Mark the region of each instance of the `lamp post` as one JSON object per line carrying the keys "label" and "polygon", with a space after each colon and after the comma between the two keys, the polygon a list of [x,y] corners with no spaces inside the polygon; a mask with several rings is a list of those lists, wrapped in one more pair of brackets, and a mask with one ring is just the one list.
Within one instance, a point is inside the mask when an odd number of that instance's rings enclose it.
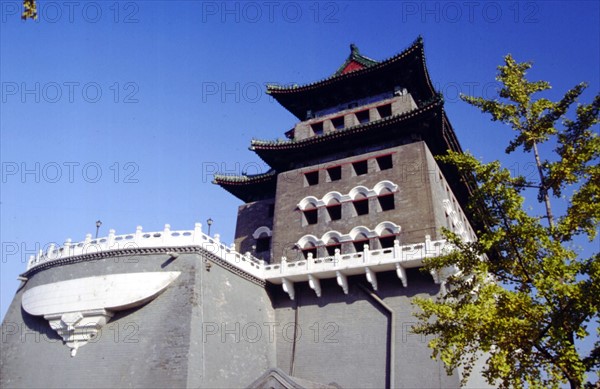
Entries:
{"label": "lamp post", "polygon": [[208,233],[209,237],[211,233],[211,227],[213,223],[212,217],[211,219],[210,216],[207,220],[208,229]]}
{"label": "lamp post", "polygon": [[98,234],[100,226],[102,225],[102,222],[99,220],[97,220],[95,224],[96,224],[96,231],[95,238],[98,238]]}

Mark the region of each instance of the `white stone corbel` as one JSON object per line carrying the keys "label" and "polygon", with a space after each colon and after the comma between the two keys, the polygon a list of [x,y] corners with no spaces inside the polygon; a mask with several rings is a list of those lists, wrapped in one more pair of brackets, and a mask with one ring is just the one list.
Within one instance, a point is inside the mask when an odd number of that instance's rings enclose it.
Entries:
{"label": "white stone corbel", "polygon": [[50,327],[60,335],[65,343],[71,350],[71,356],[74,357],[76,355],[78,348],[88,343],[88,341],[94,338],[100,330],[115,313],[104,309],[98,309],[81,312],[73,312],[60,314],[45,315],[44,318],[49,321]]}
{"label": "white stone corbel", "polygon": [[321,297],[322,292],[321,289],[320,280],[311,274],[308,275],[309,281],[309,285],[315,292],[317,296],[317,297]]}
{"label": "white stone corbel", "polygon": [[396,272],[398,277],[401,281],[404,287],[407,287],[408,282],[407,277],[406,271],[404,267],[399,263],[396,263]]}
{"label": "white stone corbel", "polygon": [[366,267],[365,269],[367,281],[371,284],[374,290],[377,291],[378,287],[377,282],[376,273],[372,271],[369,267]]}
{"label": "white stone corbel", "polygon": [[348,289],[349,291],[347,276],[340,272],[341,271],[336,271],[336,277],[338,285],[343,288],[344,294],[348,294]]}
{"label": "white stone corbel", "polygon": [[179,276],[181,272],[143,272],[141,273],[127,273],[71,279],[32,287],[24,292],[21,303],[24,311],[31,315],[42,316],[49,321],[50,327],[60,335],[65,343],[71,350],[71,356],[75,356],[78,349],[94,338],[101,329],[117,311],[139,307],[153,299],[164,290]]}
{"label": "white stone corbel", "polygon": [[282,278],[282,286],[284,291],[289,295],[291,300],[294,300],[295,296],[294,286],[293,282],[285,278]]}

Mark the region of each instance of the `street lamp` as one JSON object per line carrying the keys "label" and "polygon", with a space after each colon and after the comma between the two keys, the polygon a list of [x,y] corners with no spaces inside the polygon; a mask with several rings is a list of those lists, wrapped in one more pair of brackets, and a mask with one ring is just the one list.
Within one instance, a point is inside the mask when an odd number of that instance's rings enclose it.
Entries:
{"label": "street lamp", "polygon": [[211,219],[210,216],[207,220],[208,230],[208,234],[210,237],[211,226],[213,223],[212,217]]}
{"label": "street lamp", "polygon": [[99,220],[97,220],[95,224],[96,224],[96,231],[95,238],[98,238],[98,234],[100,226],[102,225],[102,222]]}

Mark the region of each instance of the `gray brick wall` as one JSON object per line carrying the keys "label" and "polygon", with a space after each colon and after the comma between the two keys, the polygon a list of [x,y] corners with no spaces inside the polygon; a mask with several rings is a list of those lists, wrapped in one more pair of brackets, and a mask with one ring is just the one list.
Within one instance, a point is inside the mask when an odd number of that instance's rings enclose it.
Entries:
{"label": "gray brick wall", "polygon": [[[36,273],[17,293],[2,324],[2,338],[0,344],[0,388],[16,388],[149,387],[153,388],[176,387],[242,387],[251,382],[270,366],[274,366],[274,345],[263,338],[254,342],[222,343],[220,335],[203,336],[202,331],[207,328],[206,323],[262,322],[272,320],[272,313],[264,289],[216,265],[206,272],[203,254],[182,254],[175,260],[167,264],[169,256],[164,254],[124,256],[55,267]],[[70,279],[98,275],[146,271],[180,271],[181,275],[157,298],[139,308],[118,312],[103,328],[97,339],[81,347],[75,357],[71,357],[69,349],[49,326],[45,319],[29,315],[21,309],[21,297],[26,290],[35,286]]]}
{"label": "gray brick wall", "polygon": [[269,209],[274,206],[275,199],[267,199],[244,204],[239,207],[238,211],[235,237],[235,241],[236,250],[242,253],[249,252],[254,256],[268,261],[271,256],[271,250],[262,252],[258,252],[252,247],[256,245],[256,241],[252,235],[259,227],[265,226],[272,230],[273,226],[273,218],[270,214]]}
{"label": "gray brick wall", "polygon": [[[293,328],[290,323],[296,323],[302,334],[296,338],[295,347],[291,330],[287,337],[277,341],[277,366],[291,375],[308,380],[325,383],[335,382],[345,388],[384,388],[390,373],[386,368],[390,360],[390,352],[387,347],[391,334],[389,330],[390,315],[358,285],[371,289],[364,276],[349,277],[350,292],[346,296],[334,280],[321,280],[322,298],[317,298],[314,292],[305,283],[295,283],[296,301],[292,303],[284,292],[273,286],[271,292],[278,322]],[[409,287],[404,289],[394,272],[378,273],[379,288],[376,293],[395,313],[395,349],[393,365],[395,379],[393,384],[394,388],[455,388],[459,386],[459,376],[447,376],[441,362],[430,359],[431,351],[427,346],[429,339],[413,334],[411,328],[416,322],[412,300],[416,296],[425,297],[434,295],[440,290],[428,274],[424,274],[417,269],[408,269]],[[297,309],[297,323],[293,311]]]}
{"label": "gray brick wall", "polygon": [[[278,177],[278,185],[273,226],[273,261],[278,263],[283,255],[289,259],[298,257],[297,251],[293,249],[294,244],[304,235],[311,234],[319,238],[328,231],[335,230],[344,235],[360,224],[373,230],[381,221],[390,221],[399,225],[402,230],[400,238],[402,244],[423,242],[427,234],[434,239],[439,236],[439,228],[446,222],[435,214],[434,209],[443,206],[436,200],[441,196],[440,187],[432,185],[430,175],[436,172],[437,168],[425,143],[417,142],[340,159],[329,163],[311,166],[282,173]],[[325,207],[318,210],[318,223],[313,225],[303,225],[303,215],[296,205],[307,196],[313,196],[320,199],[330,191],[338,191],[343,195],[349,193],[352,188],[361,185],[371,190],[378,182],[388,180],[400,186],[395,196],[395,209],[386,211],[378,211],[378,201],[375,197],[369,200],[369,211],[367,215],[355,216],[352,203],[342,204],[342,220],[327,220]],[[374,157],[392,152],[393,168],[380,171]],[[326,168],[335,165],[342,165],[342,177],[340,181],[328,182]],[[352,162],[368,159],[368,174],[356,176],[353,171]],[[319,185],[307,186],[304,181],[304,172],[318,170]],[[370,243],[373,248],[378,247],[378,242],[374,240]]]}

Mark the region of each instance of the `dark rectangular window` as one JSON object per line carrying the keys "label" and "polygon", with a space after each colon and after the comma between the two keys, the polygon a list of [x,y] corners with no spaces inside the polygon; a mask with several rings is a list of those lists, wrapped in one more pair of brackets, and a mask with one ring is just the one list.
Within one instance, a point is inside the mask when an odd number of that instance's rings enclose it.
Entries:
{"label": "dark rectangular window", "polygon": [[390,169],[393,167],[392,156],[393,155],[385,155],[376,158],[377,163],[380,171]]}
{"label": "dark rectangular window", "polygon": [[352,163],[353,168],[356,176],[367,174],[368,170],[368,165],[367,160],[363,160],[365,161],[360,161]]}
{"label": "dark rectangular window", "polygon": [[331,256],[335,255],[335,250],[339,248],[341,252],[341,244],[337,243],[339,244],[333,244],[326,246],[327,252],[329,256]]}
{"label": "dark rectangular window", "polygon": [[271,237],[263,237],[256,240],[256,252],[264,252],[269,250],[270,249]]}
{"label": "dark rectangular window", "polygon": [[336,166],[327,169],[328,176],[330,181],[336,181],[341,179],[341,166]]}
{"label": "dark rectangular window", "polygon": [[353,242],[354,247],[356,252],[363,252],[364,250],[364,246],[365,244],[369,244],[369,240],[367,239],[364,240],[356,241]]}
{"label": "dark rectangular window", "polygon": [[317,257],[317,248],[315,247],[316,248],[304,249],[302,251],[303,255],[305,259],[308,259],[308,254],[311,253],[314,259],[315,258]]}
{"label": "dark rectangular window", "polygon": [[363,200],[354,201],[353,203],[356,213],[357,216],[369,214],[369,204],[368,199],[365,199]]}
{"label": "dark rectangular window", "polygon": [[326,208],[330,218],[330,220],[340,220],[341,218],[341,204],[337,204],[335,205],[327,206]]}
{"label": "dark rectangular window", "polygon": [[323,122],[321,122],[317,123],[311,124],[311,127],[313,131],[314,135],[319,135],[323,134]]}
{"label": "dark rectangular window", "polygon": [[391,104],[386,104],[388,105],[385,105],[377,107],[378,112],[380,117],[383,118],[388,117],[392,115]]}
{"label": "dark rectangular window", "polygon": [[390,194],[386,194],[378,197],[378,201],[381,209],[381,211],[386,211],[395,209],[394,199],[394,195],[395,194],[391,193]]}
{"label": "dark rectangular window", "polygon": [[319,181],[319,178],[318,171],[314,171],[312,172],[308,172],[304,174],[305,180],[305,186],[310,186],[317,185]]}
{"label": "dark rectangular window", "polygon": [[359,123],[363,124],[364,123],[368,123],[369,121],[369,111],[367,110],[362,111],[356,112],[356,116]]}
{"label": "dark rectangular window", "polygon": [[344,128],[344,117],[342,116],[343,117],[339,117],[331,119],[332,124],[333,126],[336,130],[340,130]]}
{"label": "dark rectangular window", "polygon": [[380,237],[379,239],[381,247],[382,248],[390,248],[394,246],[395,235],[389,235],[391,236]]}
{"label": "dark rectangular window", "polygon": [[305,217],[305,223],[309,225],[316,224],[317,224],[318,220],[318,210],[316,209],[313,209],[309,210],[303,211],[304,219]]}

